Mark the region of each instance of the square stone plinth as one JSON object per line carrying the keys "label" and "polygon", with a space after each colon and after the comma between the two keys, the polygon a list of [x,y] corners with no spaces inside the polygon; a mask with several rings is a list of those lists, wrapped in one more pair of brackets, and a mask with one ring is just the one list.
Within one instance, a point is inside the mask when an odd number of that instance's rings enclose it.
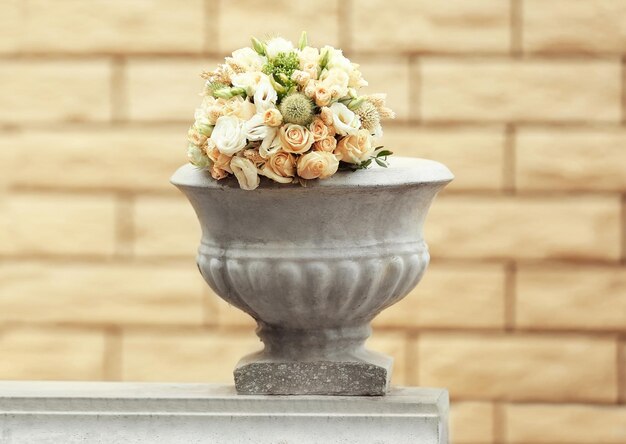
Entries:
{"label": "square stone plinth", "polygon": [[447,444],[448,394],[446,390],[423,388],[392,388],[388,395],[378,397],[237,395],[233,386],[204,384],[45,382],[0,382],[0,443],[25,444],[62,443],[66,444],[83,443],[185,444],[200,443],[223,444],[247,443],[254,444],[310,444],[317,443],[402,444]]}

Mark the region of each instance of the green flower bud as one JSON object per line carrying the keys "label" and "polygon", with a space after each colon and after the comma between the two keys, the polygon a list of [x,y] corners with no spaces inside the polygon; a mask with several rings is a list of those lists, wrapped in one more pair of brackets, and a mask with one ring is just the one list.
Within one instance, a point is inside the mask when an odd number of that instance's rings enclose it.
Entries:
{"label": "green flower bud", "polygon": [[283,94],[286,92],[286,88],[282,85],[274,80],[273,76],[270,75],[269,78],[272,86],[278,94]]}
{"label": "green flower bud", "polygon": [[199,147],[195,145],[190,143],[188,146],[187,156],[190,163],[199,168],[209,168],[212,166],[212,162],[209,158]]}
{"label": "green flower bud", "polygon": [[214,126],[210,125],[196,125],[198,124],[194,125],[195,129],[201,134],[207,137],[210,137],[212,133]]}
{"label": "green flower bud", "polygon": [[238,87],[233,87],[235,88],[230,88],[230,93],[231,93],[233,97],[239,95],[245,96],[246,95],[246,91],[244,88]]}
{"label": "green flower bud", "polygon": [[327,49],[323,49],[323,53],[320,58],[319,65],[322,70],[325,69],[327,64],[328,64],[330,57],[330,50],[326,48]]}
{"label": "green flower bud", "polygon": [[285,74],[281,72],[278,75],[279,80],[284,84],[290,83],[290,78]]}
{"label": "green flower bud", "polygon": [[308,40],[306,31],[303,31],[300,37],[298,46],[300,50],[304,49],[307,45],[308,44]]}
{"label": "green flower bud", "polygon": [[349,101],[347,106],[348,106],[349,109],[353,111],[359,108],[365,102],[365,98],[364,97],[360,97]]}
{"label": "green flower bud", "polygon": [[233,97],[233,95],[231,91],[231,88],[222,88],[213,92],[213,96],[217,98],[221,98],[227,100]]}
{"label": "green flower bud", "polygon": [[252,44],[253,48],[258,54],[263,56],[266,55],[266,51],[265,44],[260,41],[254,37],[251,37]]}

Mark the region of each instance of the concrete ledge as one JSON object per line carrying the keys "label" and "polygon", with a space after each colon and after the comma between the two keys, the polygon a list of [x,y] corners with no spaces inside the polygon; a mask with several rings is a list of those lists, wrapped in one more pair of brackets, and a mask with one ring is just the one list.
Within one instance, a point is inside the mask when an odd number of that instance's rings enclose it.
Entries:
{"label": "concrete ledge", "polygon": [[395,388],[385,397],[283,396],[237,395],[233,386],[204,384],[65,382],[0,382],[0,444],[85,443],[189,444],[194,443],[229,444],[240,443],[271,444],[356,443],[385,444],[447,444],[448,393],[441,389]]}

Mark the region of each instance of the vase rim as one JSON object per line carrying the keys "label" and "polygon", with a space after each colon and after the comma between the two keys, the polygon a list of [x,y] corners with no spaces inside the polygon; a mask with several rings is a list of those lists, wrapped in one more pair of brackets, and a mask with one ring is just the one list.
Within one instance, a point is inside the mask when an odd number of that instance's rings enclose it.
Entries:
{"label": "vase rim", "polygon": [[[397,186],[406,186],[422,184],[446,184],[453,180],[454,176],[446,166],[438,162],[426,159],[397,156],[391,156],[388,161],[390,166],[386,169],[375,164],[371,168],[357,171],[340,171],[329,178],[322,180],[312,180],[307,182],[306,188],[361,188]],[[170,182],[177,187],[208,188],[220,189],[231,188],[240,188],[234,176],[218,181],[212,178],[207,171],[188,164],[182,166],[172,175]],[[293,184],[279,184],[263,177],[260,186],[253,191],[275,189],[302,189],[303,187],[297,183]]]}

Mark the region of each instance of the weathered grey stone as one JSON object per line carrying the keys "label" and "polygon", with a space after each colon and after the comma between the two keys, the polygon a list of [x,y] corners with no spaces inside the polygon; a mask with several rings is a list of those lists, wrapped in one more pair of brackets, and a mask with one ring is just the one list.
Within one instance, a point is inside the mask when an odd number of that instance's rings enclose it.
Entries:
{"label": "weathered grey stone", "polygon": [[454,177],[446,167],[434,161],[396,157],[388,169],[377,167],[359,172],[340,172],[326,180],[312,181],[306,187],[264,182],[254,191],[241,190],[233,177],[217,182],[205,172],[190,165],[183,166],[172,176],[172,183],[183,191],[196,210],[203,232],[197,259],[200,272],[211,287],[220,297],[254,317],[259,325],[257,333],[265,345],[264,350],[242,360],[235,371],[236,388],[240,393],[277,394],[385,394],[391,373],[390,360],[365,350],[364,343],[370,333],[369,323],[379,312],[403,298],[420,280],[429,261],[428,249],[423,238],[424,219],[434,196]]}
{"label": "weathered grey stone", "polygon": [[447,444],[448,414],[448,395],[445,390],[420,388],[394,388],[384,397],[306,396],[238,396],[232,386],[201,384],[46,382],[0,382],[0,444],[76,444],[81,443],[118,444],[122,443],[145,444],[184,444],[199,443],[222,444],[311,444],[328,443],[361,444]]}

